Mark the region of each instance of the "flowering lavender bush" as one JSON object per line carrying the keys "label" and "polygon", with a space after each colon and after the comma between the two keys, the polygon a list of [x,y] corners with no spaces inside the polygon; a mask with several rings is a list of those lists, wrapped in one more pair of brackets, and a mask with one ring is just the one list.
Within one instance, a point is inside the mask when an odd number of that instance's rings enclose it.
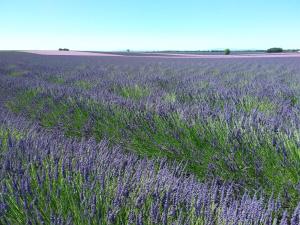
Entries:
{"label": "flowering lavender bush", "polygon": [[[32,133],[26,133],[26,129],[22,127],[23,136],[19,136],[12,132],[15,128],[6,126],[1,127],[2,132],[1,139],[1,196],[0,200],[1,208],[1,224],[37,224],[41,223],[52,224],[169,224],[217,224],[228,223],[251,224],[249,223],[264,224],[280,221],[288,220],[285,216],[281,216],[281,203],[279,199],[265,199],[261,196],[251,196],[245,192],[241,198],[237,198],[235,192],[238,188],[231,184],[219,184],[216,180],[209,183],[200,183],[191,175],[187,176],[182,167],[175,164],[171,165],[164,160],[149,160],[137,157],[132,154],[125,154],[118,148],[109,148],[106,141],[96,142],[92,140],[77,142],[59,135],[54,135],[34,129]],[[298,216],[297,209],[294,215]]]}
{"label": "flowering lavender bush", "polygon": [[0,219],[2,224],[213,224],[299,224],[299,178],[300,174],[299,143],[299,83],[300,65],[297,58],[273,59],[186,59],[100,58],[38,56],[21,53],[1,53],[0,70],[0,162]]}

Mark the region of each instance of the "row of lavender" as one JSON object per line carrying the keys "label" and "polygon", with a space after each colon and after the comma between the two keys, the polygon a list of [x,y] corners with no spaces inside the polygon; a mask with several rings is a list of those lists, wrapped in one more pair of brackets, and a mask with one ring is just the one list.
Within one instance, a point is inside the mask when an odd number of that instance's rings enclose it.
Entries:
{"label": "row of lavender", "polygon": [[246,224],[299,224],[300,210],[300,205],[289,215],[287,211],[282,210],[280,200],[271,198],[266,199],[261,195],[251,196],[245,192],[241,198],[236,197],[236,189],[234,184],[219,184],[215,181],[208,183],[200,183],[191,175],[187,175],[181,166],[175,163],[171,164],[163,160],[148,160],[144,158],[139,158],[132,154],[124,154],[121,149],[109,147],[106,141],[96,142],[92,140],[88,140],[80,142],[47,132],[35,125],[28,125],[19,118],[13,117],[7,114],[1,113],[0,152],[0,176],[1,180],[0,211],[0,224]]}
{"label": "row of lavender", "polygon": [[291,133],[298,128],[299,112],[300,72],[299,59],[295,58],[269,59],[236,59],[232,60],[222,59],[209,60],[159,59],[128,58],[118,59],[113,58],[53,57],[44,57],[21,53],[6,53],[1,63],[0,73],[7,76],[1,77],[2,81],[12,82],[14,86],[25,88],[41,87],[55,93],[60,92],[67,96],[72,96],[79,93],[83,96],[90,97],[96,100],[114,104],[125,105],[130,108],[135,107],[145,108],[167,113],[177,111],[184,118],[192,117],[196,115],[204,118],[212,116],[234,117],[238,119],[259,112],[268,125],[277,127]]}

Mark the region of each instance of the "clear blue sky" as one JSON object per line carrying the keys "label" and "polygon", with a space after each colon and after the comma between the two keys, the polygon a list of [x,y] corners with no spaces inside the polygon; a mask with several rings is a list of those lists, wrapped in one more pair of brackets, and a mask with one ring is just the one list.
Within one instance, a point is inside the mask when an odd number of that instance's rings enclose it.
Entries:
{"label": "clear blue sky", "polygon": [[175,0],[87,0],[83,1],[73,0],[0,0],[0,49],[56,49],[60,47],[82,50],[123,50],[127,49],[138,50],[164,50],[168,49],[189,50],[199,50],[227,48],[236,49],[263,49],[275,46],[286,48],[300,48],[300,0],[209,0],[205,1],[197,0],[193,1]]}

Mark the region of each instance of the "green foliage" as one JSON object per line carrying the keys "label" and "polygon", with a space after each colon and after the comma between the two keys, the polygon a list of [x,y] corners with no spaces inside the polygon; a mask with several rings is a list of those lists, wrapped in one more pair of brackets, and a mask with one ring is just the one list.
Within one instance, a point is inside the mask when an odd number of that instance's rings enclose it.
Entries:
{"label": "green foliage", "polygon": [[[130,191],[130,196],[121,200],[125,199],[125,204],[122,202],[115,213],[114,222],[109,224],[107,217],[109,211],[114,209],[115,199],[118,194],[120,180],[119,182],[115,176],[111,176],[103,181],[99,179],[95,173],[90,173],[87,181],[82,171],[70,171],[66,168],[62,168],[62,159],[55,164],[55,157],[50,157],[43,160],[42,165],[34,164],[27,165],[26,175],[28,173],[27,184],[31,192],[24,192],[18,199],[14,197],[17,190],[21,192],[20,188],[9,178],[2,180],[2,184],[6,186],[8,193],[0,197],[6,200],[7,207],[5,212],[0,219],[0,224],[13,224],[17,225],[30,224],[31,219],[37,218],[45,224],[53,224],[53,218],[59,215],[61,220],[65,222],[70,220],[72,224],[80,225],[83,224],[101,224],[105,225],[112,224],[130,224],[129,220],[129,216],[133,211],[136,215],[143,214],[142,221],[146,224],[154,224],[149,212],[150,208],[158,201],[144,193],[147,184],[141,182]],[[206,225],[203,216],[197,216],[194,207],[190,210],[185,210],[185,205],[180,208],[172,215],[167,215],[168,224],[174,223],[179,219],[188,218],[192,224]],[[133,199],[137,199],[141,195],[145,195],[142,205],[138,207]],[[159,215],[164,211],[164,205],[158,203],[157,208]],[[157,193],[160,200],[168,190],[161,190]],[[93,180],[93,188],[86,188],[90,186],[89,180]],[[212,203],[211,207],[212,211],[216,206]],[[218,212],[215,213],[217,219],[219,217]],[[94,204],[90,206],[91,198]],[[191,199],[193,203],[197,199]],[[220,216],[219,221],[223,221]],[[27,209],[30,205],[30,210]]]}
{"label": "green foliage", "polygon": [[76,86],[83,89],[88,90],[90,90],[94,85],[84,80],[80,80],[75,82],[75,86]]}
{"label": "green foliage", "polygon": [[88,112],[83,109],[79,107],[78,107],[73,108],[72,106],[72,111],[69,112],[68,116],[64,116],[65,118],[64,125],[64,129],[67,136],[74,137],[81,137],[83,134],[85,125],[86,125],[88,118]]}
{"label": "green foliage", "polygon": [[[27,215],[24,206],[17,203],[15,199],[10,197],[11,195],[5,196],[9,208],[6,216],[12,224],[26,224],[29,218],[33,215],[38,216],[35,214],[39,211],[39,215],[46,224],[50,224],[51,218],[50,219],[51,213],[55,215],[62,215],[64,220],[66,220],[70,214],[74,219],[75,217],[76,224],[88,224],[88,219],[80,216],[85,207],[80,200],[80,194],[84,188],[83,178],[82,178],[81,174],[68,174],[73,176],[70,183],[63,175],[61,166],[58,171],[58,177],[54,180],[47,176],[42,184],[39,186],[37,175],[41,176],[39,169],[36,165],[30,165],[30,180],[31,190],[34,191],[36,200],[35,200],[28,194],[25,200],[29,203],[32,203],[33,210],[32,211],[32,215]],[[43,167],[46,168],[54,174],[56,169],[52,158],[44,162]],[[94,191],[99,189],[99,186],[95,186],[95,190],[85,190],[84,194],[87,197],[91,195]],[[10,192],[13,193],[13,184],[8,180],[6,184]],[[46,199],[47,194],[51,199]]]}
{"label": "green foliage", "polygon": [[298,102],[299,101],[297,97],[293,95],[293,96],[290,97],[290,100],[291,106],[295,106]]}
{"label": "green foliage", "polygon": [[279,53],[283,52],[283,49],[282,48],[274,47],[275,48],[271,48],[267,49],[267,53]]}
{"label": "green foliage", "polygon": [[11,71],[10,73],[9,71],[9,76],[14,77],[20,77],[27,73],[26,71]]}
{"label": "green foliage", "polygon": [[118,94],[126,98],[135,99],[133,100],[138,100],[149,95],[150,94],[150,90],[147,88],[136,85],[134,86],[127,86],[121,87],[117,89]]}
{"label": "green foliage", "polygon": [[229,55],[231,53],[230,49],[225,49],[224,52],[225,55]]}
{"label": "green foliage", "polygon": [[[300,160],[297,144],[300,134],[296,133],[289,138],[282,133],[275,134],[271,131],[265,130],[261,134],[256,130],[241,130],[240,120],[230,125],[222,118],[209,118],[206,122],[197,117],[192,120],[183,120],[177,112],[164,117],[150,111],[130,110],[126,108],[114,105],[109,106],[88,100],[68,99],[55,100],[50,96],[41,96],[35,91],[27,91],[7,104],[13,112],[23,112],[31,118],[36,118],[40,120],[41,125],[47,128],[61,128],[68,137],[88,137],[92,136],[99,140],[106,138],[113,144],[121,144],[125,149],[150,157],[166,157],[172,160],[187,162],[187,169],[195,174],[201,181],[211,177],[217,176],[224,180],[232,180],[238,183],[243,183],[246,188],[253,189],[261,188],[267,193],[281,194],[283,186],[289,192],[297,202],[298,196],[295,186],[300,178],[300,168],[298,164]],[[264,112],[271,113],[276,107],[265,99],[261,100],[246,96],[240,104],[240,108],[248,112],[254,109]],[[272,143],[273,138],[284,144],[287,151],[287,159],[282,158],[282,154],[273,154],[278,150]],[[233,143],[229,141],[237,129],[240,133]]]}
{"label": "green foliage", "polygon": [[48,78],[47,81],[51,83],[58,84],[62,84],[66,81],[61,77],[52,76]]}
{"label": "green foliage", "polygon": [[172,103],[176,102],[176,94],[174,93],[168,93],[164,96],[164,100],[167,102]]}
{"label": "green foliage", "polygon": [[[43,106],[47,111],[40,115],[40,117],[41,125],[47,128],[51,128],[57,125],[57,126],[61,124],[66,122],[67,113],[68,111],[68,107],[66,104],[62,103],[55,104],[53,100],[51,98],[47,100],[46,100],[44,105]],[[36,114],[39,112],[35,112]]]}
{"label": "green foliage", "polygon": [[261,112],[268,113],[266,114],[273,113],[276,109],[276,105],[267,99],[259,99],[255,97],[247,95],[241,101],[238,106],[238,108],[240,108],[246,112],[250,113],[251,111],[256,109],[257,110]]}
{"label": "green foliage", "polygon": [[10,101],[6,103],[6,106],[12,111],[16,113],[18,113],[22,111],[27,108],[27,109],[29,108],[28,106],[33,100],[37,95],[40,92],[37,90],[26,90],[28,91],[23,91],[20,93],[18,95],[14,100],[15,101]]}
{"label": "green foliage", "polygon": [[8,139],[11,138],[15,139],[16,140],[20,140],[20,139],[25,137],[25,134],[23,132],[16,129],[8,129],[7,127],[1,126],[0,127],[0,159],[1,161],[2,154],[7,150],[8,144]]}

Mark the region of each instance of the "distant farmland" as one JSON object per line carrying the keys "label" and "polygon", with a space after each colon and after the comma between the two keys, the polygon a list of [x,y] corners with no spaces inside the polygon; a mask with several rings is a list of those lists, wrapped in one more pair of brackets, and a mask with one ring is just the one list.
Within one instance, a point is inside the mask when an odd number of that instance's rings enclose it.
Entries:
{"label": "distant farmland", "polygon": [[277,53],[253,52],[232,52],[231,55],[224,55],[223,52],[198,52],[200,53],[194,52],[108,52],[86,51],[56,51],[50,50],[46,51],[40,50],[36,50],[32,51],[24,51],[24,52],[37,54],[44,55],[53,55],[86,56],[107,56],[130,57],[137,57],[160,58],[230,58],[289,58],[300,57],[300,53],[295,52]]}

